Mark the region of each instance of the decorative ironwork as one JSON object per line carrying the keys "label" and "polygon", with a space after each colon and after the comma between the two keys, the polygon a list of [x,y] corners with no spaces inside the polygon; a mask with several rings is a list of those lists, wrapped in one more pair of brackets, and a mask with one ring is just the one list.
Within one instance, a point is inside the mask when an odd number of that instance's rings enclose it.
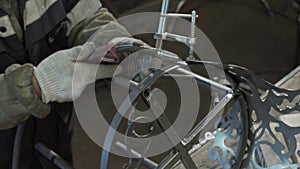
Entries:
{"label": "decorative ironwork", "polygon": [[[300,126],[291,126],[280,119],[280,116],[292,113],[299,113],[300,109],[300,90],[291,90],[279,88],[263,80],[250,71],[244,68],[236,66],[228,66],[227,71],[239,84],[239,89],[244,95],[247,101],[249,116],[250,114],[252,127],[251,132],[248,137],[250,142],[248,149],[248,158],[244,162],[244,167],[253,168],[291,168],[295,169],[300,167],[300,164],[293,159],[300,157],[300,150],[297,150],[297,145],[299,146],[296,139],[296,135],[300,133]],[[270,154],[274,159],[278,158],[280,162],[276,164],[266,164],[264,154],[260,155],[265,149],[269,149],[272,154]]]}
{"label": "decorative ironwork", "polygon": [[[218,124],[215,128],[216,132],[215,136],[208,133],[205,134],[206,139],[214,139],[213,144],[209,147],[208,152],[209,159],[213,161],[218,161],[212,168],[217,168],[221,167],[225,169],[231,168],[237,163],[237,159],[239,155],[238,153],[241,152],[242,137],[245,133],[244,134],[243,124],[241,124],[245,122],[243,118],[241,118],[241,108],[237,101],[236,104],[231,107],[229,111],[225,113]],[[240,144],[237,147],[238,142]]]}

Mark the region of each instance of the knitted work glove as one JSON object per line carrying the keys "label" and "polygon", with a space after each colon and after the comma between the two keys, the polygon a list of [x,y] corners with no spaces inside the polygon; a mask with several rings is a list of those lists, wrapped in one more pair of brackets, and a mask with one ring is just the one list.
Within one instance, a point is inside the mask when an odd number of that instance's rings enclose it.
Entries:
{"label": "knitted work glove", "polygon": [[[34,74],[38,82],[41,89],[42,95],[42,100],[44,103],[55,102],[63,102],[72,101],[78,98],[86,87],[88,85],[92,83],[97,79],[102,79],[112,77],[117,65],[101,65],[94,63],[88,61],[89,57],[93,52],[95,48],[94,43],[89,42],[81,46],[77,46],[70,49],[60,51],[53,54],[41,62],[34,70]],[[76,77],[74,71],[76,68]],[[97,72],[96,76],[95,80],[95,72]],[[75,85],[76,89],[74,87]]]}

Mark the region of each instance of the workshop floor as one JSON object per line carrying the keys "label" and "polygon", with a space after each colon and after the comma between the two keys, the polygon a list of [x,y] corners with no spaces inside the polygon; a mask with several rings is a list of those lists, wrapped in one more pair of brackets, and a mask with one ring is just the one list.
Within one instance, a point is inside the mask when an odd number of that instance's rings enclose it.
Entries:
{"label": "workshop floor", "polygon": [[[278,15],[274,15],[271,19],[267,14],[263,6],[259,0],[210,0],[204,2],[197,6],[192,7],[188,6],[185,10],[196,8],[200,17],[197,20],[199,28],[209,37],[219,54],[224,63],[231,63],[241,65],[249,68],[258,73],[269,81],[274,82],[281,78],[285,74],[297,65],[296,60],[296,24]],[[76,169],[99,169],[100,149],[86,135],[81,128],[78,122],[76,122],[74,132],[74,139],[73,143],[74,155],[74,161]],[[115,165],[122,162],[114,159]],[[108,94],[107,91],[103,91],[104,96]],[[111,169],[119,169],[112,166]]]}

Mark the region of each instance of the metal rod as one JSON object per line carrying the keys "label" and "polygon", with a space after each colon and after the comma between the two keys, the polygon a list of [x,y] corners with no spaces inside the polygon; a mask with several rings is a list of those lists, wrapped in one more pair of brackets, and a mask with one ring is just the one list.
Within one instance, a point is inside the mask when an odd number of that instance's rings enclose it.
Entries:
{"label": "metal rod", "polygon": [[51,150],[43,144],[42,143],[38,143],[36,144],[35,145],[35,149],[39,152],[50,161],[54,164],[61,169],[73,169],[73,167],[67,162],[57,154],[53,151]]}
{"label": "metal rod", "polygon": [[113,82],[122,87],[127,87],[128,83],[134,87],[137,87],[138,86],[138,82],[136,82],[132,80],[122,77],[118,76],[120,77],[115,78],[115,80]]}
{"label": "metal rod", "polygon": [[191,18],[192,16],[192,14],[187,14],[173,13],[166,13],[168,14],[163,14],[160,16],[171,17],[176,17],[187,18]]}
{"label": "metal rod", "polygon": [[162,40],[166,40],[180,42],[184,44],[185,44],[189,45],[190,43],[190,37],[179,35],[171,33],[165,32],[162,34],[161,35]]}
{"label": "metal rod", "polygon": [[234,96],[233,94],[227,94],[208,114],[201,122],[197,124],[191,132],[182,140],[182,144],[185,145],[187,145],[194,137],[200,133],[207,124],[209,122],[222,110],[225,106],[226,105],[231,101]]}
{"label": "metal rod", "polygon": [[180,159],[180,156],[178,152],[177,151],[175,152],[175,151],[170,154],[169,155],[167,158],[163,159],[163,160],[159,165],[157,168],[158,169],[169,169],[175,165]]}
{"label": "metal rod", "polygon": [[[163,0],[162,4],[161,13],[159,25],[157,34],[158,33],[159,34],[163,34],[163,33],[165,29],[166,17],[162,15],[167,14],[168,7],[169,1],[170,0]],[[162,48],[162,44],[163,40],[160,38],[159,37],[156,41],[156,47],[157,49],[161,49]]]}
{"label": "metal rod", "polygon": [[[196,22],[196,11],[194,10],[192,11],[191,26],[190,39],[195,39],[195,32],[196,24],[195,26]],[[189,43],[189,57],[188,55],[187,60],[196,60],[193,54],[194,52],[194,43]]]}
{"label": "metal rod", "polygon": [[[130,154],[134,160],[138,159],[143,158],[142,164],[148,168],[150,169],[154,169],[157,168],[158,164],[153,161],[152,160],[148,158],[142,157],[140,153],[139,153],[134,150],[130,149]],[[120,142],[116,142],[116,145],[115,145],[118,150],[122,153],[124,153],[124,155],[127,155],[128,151],[127,146],[123,144]]]}
{"label": "metal rod", "polygon": [[228,87],[218,83],[207,78],[199,75],[197,74],[182,68],[180,68],[176,69],[180,72],[184,73],[188,75],[192,75],[197,79],[198,79],[217,88],[223,89],[223,90],[228,92],[231,93],[233,92],[231,88]]}

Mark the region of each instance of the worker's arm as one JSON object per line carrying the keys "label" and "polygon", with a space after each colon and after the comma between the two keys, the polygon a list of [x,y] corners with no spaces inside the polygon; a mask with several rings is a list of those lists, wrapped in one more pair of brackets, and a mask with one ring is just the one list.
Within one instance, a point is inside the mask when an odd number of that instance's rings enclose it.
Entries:
{"label": "worker's arm", "polygon": [[[62,80],[49,78],[49,70],[63,71],[56,68],[51,69],[49,66],[54,61],[59,60],[59,62],[55,62],[56,67],[64,64],[59,57],[66,58],[66,55],[74,55],[75,58],[81,54],[82,47],[78,47],[75,49],[70,49],[66,52],[60,51],[50,56],[39,65],[35,68],[31,64],[21,65],[16,64],[8,67],[5,73],[0,75],[0,129],[6,129],[11,128],[26,120],[31,115],[40,118],[45,117],[50,111],[50,107],[47,103],[54,101],[62,102],[67,101],[73,101],[72,94],[70,91],[60,90],[56,84]],[[126,37],[130,36],[123,26],[115,22],[115,18],[104,8],[101,7],[98,0],[81,0],[74,8],[73,13],[68,15],[69,21],[68,41],[70,47],[83,44],[88,41],[96,42],[96,46],[101,46],[106,44],[113,39],[117,37]],[[115,67],[105,65],[101,66],[101,69],[98,69],[98,65],[85,65],[83,70],[89,70],[85,73],[89,75],[88,71],[94,72],[98,70],[97,79],[110,77],[114,71]],[[68,63],[72,64],[71,68],[74,68],[72,63],[76,60],[72,59]],[[61,77],[65,79],[72,79],[71,75],[69,78]],[[71,89],[70,83],[66,88]],[[54,74],[61,74],[59,72],[53,73]],[[86,74],[81,77],[87,77]],[[90,66],[90,70],[86,68]],[[81,20],[75,20],[79,18]],[[79,8],[81,6],[84,8]],[[73,80],[68,80],[69,82]]]}
{"label": "worker's arm", "polygon": [[0,129],[8,129],[13,127],[17,125],[21,122],[26,120],[31,114],[39,118],[45,117],[50,111],[50,105],[44,104],[36,93],[33,87],[32,81],[33,75],[33,66],[30,64],[21,65],[15,64],[7,68],[4,74],[0,74],[0,91],[1,95],[0,100]]}
{"label": "worker's arm", "polygon": [[[96,12],[88,14],[86,15],[84,20],[81,21],[77,24],[72,27],[68,28],[71,30],[69,30],[70,34],[69,35],[68,42],[70,46],[82,44],[88,41],[91,41],[95,43],[97,47],[105,45],[109,42],[115,38],[120,37],[130,37],[130,35],[123,26],[116,22],[116,20],[112,15],[107,9],[100,6],[96,11]],[[82,11],[76,11],[80,13]],[[87,9],[83,9],[81,10],[85,10]]]}

